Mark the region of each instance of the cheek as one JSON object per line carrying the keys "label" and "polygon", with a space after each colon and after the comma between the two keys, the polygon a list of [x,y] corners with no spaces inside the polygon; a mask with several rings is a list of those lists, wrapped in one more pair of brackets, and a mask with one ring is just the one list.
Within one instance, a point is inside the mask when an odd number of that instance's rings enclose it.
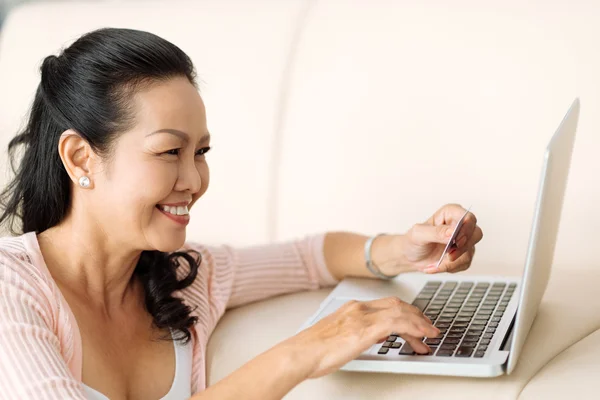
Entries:
{"label": "cheek", "polygon": [[122,203],[127,203],[129,207],[132,207],[140,213],[145,213],[147,209],[152,209],[159,202],[165,199],[172,191],[177,178],[177,169],[176,165],[157,165],[141,163],[136,167],[132,166],[124,168],[121,173],[116,186],[116,193],[121,199]]}

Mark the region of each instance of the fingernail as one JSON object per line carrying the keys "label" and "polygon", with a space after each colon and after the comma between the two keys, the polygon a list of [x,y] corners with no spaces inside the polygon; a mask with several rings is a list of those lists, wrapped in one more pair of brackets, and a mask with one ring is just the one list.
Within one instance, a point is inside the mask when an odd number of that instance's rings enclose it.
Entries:
{"label": "fingernail", "polygon": [[429,264],[431,265],[422,266],[418,267],[418,270],[422,272],[433,267],[435,267],[435,264]]}

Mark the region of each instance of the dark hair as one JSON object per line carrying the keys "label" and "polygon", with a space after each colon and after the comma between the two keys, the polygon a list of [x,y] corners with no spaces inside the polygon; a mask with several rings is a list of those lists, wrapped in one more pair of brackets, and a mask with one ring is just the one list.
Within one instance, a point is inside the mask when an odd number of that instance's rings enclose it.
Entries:
{"label": "dark hair", "polygon": [[[130,99],[141,88],[178,76],[186,77],[194,86],[196,77],[192,61],[180,48],[153,34],[136,30],[107,28],[91,32],[81,37],[59,55],[45,57],[41,67],[41,81],[37,89],[27,124],[24,130],[10,141],[8,149],[14,178],[0,195],[0,203],[4,209],[0,218],[0,224],[8,223],[12,234],[34,231],[40,233],[60,223],[66,215],[71,201],[71,181],[61,161],[58,150],[59,138],[66,129],[73,129],[100,155],[109,157],[114,139],[135,123]],[[181,251],[169,254],[158,251],[143,251],[134,272],[143,284],[145,292],[145,305],[156,327],[173,329],[176,340],[189,341],[190,328],[198,318],[191,315],[192,310],[173,293],[188,287],[196,277],[201,260],[200,255]],[[189,265],[189,273],[179,281],[176,273],[182,259]],[[15,167],[16,151],[19,147],[23,150],[20,164]],[[21,230],[14,227],[21,221]]]}

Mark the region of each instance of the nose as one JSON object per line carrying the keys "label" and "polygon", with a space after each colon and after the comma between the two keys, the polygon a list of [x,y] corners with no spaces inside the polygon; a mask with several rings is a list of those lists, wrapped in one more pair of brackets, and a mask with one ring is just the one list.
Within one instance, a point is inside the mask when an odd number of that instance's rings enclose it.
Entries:
{"label": "nose", "polygon": [[194,161],[189,162],[182,162],[180,167],[178,179],[175,190],[180,191],[189,191],[190,193],[194,194],[200,191],[202,186],[202,179],[199,170]]}

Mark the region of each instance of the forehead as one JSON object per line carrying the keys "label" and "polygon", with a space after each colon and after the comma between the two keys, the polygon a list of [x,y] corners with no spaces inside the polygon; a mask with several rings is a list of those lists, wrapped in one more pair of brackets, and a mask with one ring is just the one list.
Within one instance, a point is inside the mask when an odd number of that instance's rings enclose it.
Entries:
{"label": "forehead", "polygon": [[156,83],[138,91],[133,97],[133,109],[135,116],[135,129],[147,133],[166,128],[187,132],[191,135],[202,135],[207,131],[206,122],[206,113],[203,101],[196,88],[184,77],[178,77]]}

